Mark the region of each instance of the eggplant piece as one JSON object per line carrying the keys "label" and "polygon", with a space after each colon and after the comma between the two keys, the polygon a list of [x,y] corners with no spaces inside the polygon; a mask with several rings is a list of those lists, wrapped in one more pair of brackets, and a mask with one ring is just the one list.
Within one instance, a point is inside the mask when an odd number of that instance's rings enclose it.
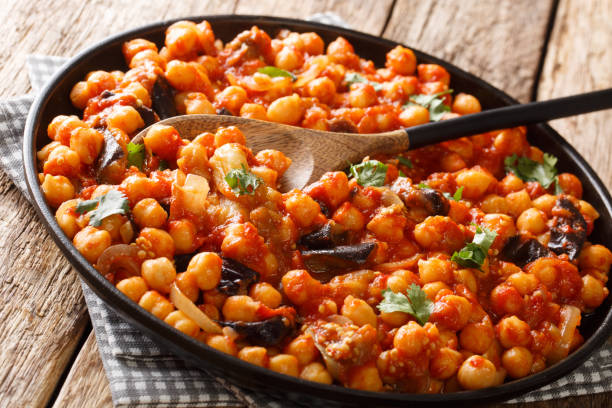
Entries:
{"label": "eggplant piece", "polygon": [[217,109],[216,114],[220,115],[233,116],[234,116],[229,110],[224,107],[220,108],[222,109]]}
{"label": "eggplant piece", "polygon": [[190,261],[197,253],[193,252],[195,253],[183,254],[175,255],[174,257],[175,263],[175,267],[176,271],[186,271]]}
{"label": "eggplant piece", "polygon": [[587,224],[583,216],[570,200],[566,196],[561,196],[557,201],[552,211],[554,216],[550,232],[551,234],[548,248],[558,255],[566,253],[572,261],[577,258],[586,239]]}
{"label": "eggplant piece", "polygon": [[334,222],[328,222],[323,227],[308,234],[302,236],[298,242],[298,244],[305,246],[310,250],[332,248],[343,243],[346,239],[346,231],[340,231]]}
{"label": "eggplant piece", "polygon": [[326,216],[326,218],[330,218],[332,217],[332,213],[328,206],[323,202],[321,200],[315,199],[314,200],[319,206],[321,210],[322,214]]}
{"label": "eggplant piece", "polygon": [[126,160],[125,154],[122,148],[116,140],[111,132],[106,128],[96,128],[104,137],[104,144],[96,162],[95,168],[96,172],[96,178],[99,183],[112,183],[111,176],[112,169],[110,169],[110,165],[121,160]]}
{"label": "eggplant piece", "polygon": [[549,257],[552,255],[551,251],[534,238],[524,239],[521,235],[517,235],[510,238],[502,250],[501,257],[503,260],[511,262],[522,268],[526,265],[542,257]]}
{"label": "eggplant piece", "polygon": [[152,90],[152,105],[153,109],[161,120],[178,115],[174,101],[174,94],[171,86],[163,76],[159,75],[158,76]]}
{"label": "eggplant piece", "polygon": [[281,316],[275,316],[269,319],[257,322],[225,321],[216,321],[223,326],[230,327],[238,333],[240,337],[245,339],[251,344],[265,347],[278,345],[288,336],[295,331],[295,323],[287,317]]}
{"label": "eggplant piece", "polygon": [[100,98],[102,99],[106,99],[111,97],[115,95],[116,94],[109,90],[105,90],[100,94]]}
{"label": "eggplant piece", "polygon": [[259,273],[237,261],[230,258],[222,257],[222,274],[220,282],[217,287],[218,290],[223,293],[230,296],[240,294],[246,294],[250,285],[259,281],[260,277]]}
{"label": "eggplant piece", "polygon": [[146,106],[141,104],[140,106],[133,106],[140,115],[144,122],[144,128],[146,128],[160,120],[159,119],[157,115],[156,115],[154,111]]}
{"label": "eggplant piece", "polygon": [[450,209],[450,205],[449,200],[445,197],[443,193],[435,189],[429,188],[421,188],[415,187],[405,178],[402,177],[397,179],[391,186],[391,191],[398,195],[404,203],[407,208],[423,208],[431,215],[447,215]]}
{"label": "eggplant piece", "polygon": [[368,257],[376,247],[376,244],[372,242],[367,242],[354,245],[348,245],[338,246],[328,249],[319,249],[302,251],[302,258],[305,265],[311,272],[318,273],[323,273],[336,270],[343,269],[343,270],[356,268],[366,263]]}
{"label": "eggplant piece", "polygon": [[342,118],[337,118],[328,120],[329,131],[333,132],[350,133],[358,133],[358,130],[354,123],[346,119]]}

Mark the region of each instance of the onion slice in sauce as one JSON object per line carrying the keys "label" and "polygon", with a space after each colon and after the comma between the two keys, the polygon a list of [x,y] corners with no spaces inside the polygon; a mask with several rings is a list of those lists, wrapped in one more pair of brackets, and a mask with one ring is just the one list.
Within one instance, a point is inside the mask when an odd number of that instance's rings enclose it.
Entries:
{"label": "onion slice in sauce", "polygon": [[580,323],[581,318],[580,309],[574,306],[568,305],[563,305],[560,310],[561,321],[560,326],[560,331],[561,337],[547,358],[552,363],[557,362],[565,358],[569,354],[573,338],[576,328]]}
{"label": "onion slice in sauce", "polygon": [[173,283],[170,288],[170,299],[177,309],[181,311],[198,325],[204,331],[211,334],[218,334],[222,333],[222,328],[215,322],[211,319],[180,291],[176,283]]}
{"label": "onion slice in sauce", "polygon": [[124,269],[128,272],[128,276],[140,276],[140,267],[142,262],[138,255],[139,250],[136,246],[124,244],[117,244],[111,246],[104,250],[98,259],[95,268],[108,280],[114,284],[116,269],[120,268]]}

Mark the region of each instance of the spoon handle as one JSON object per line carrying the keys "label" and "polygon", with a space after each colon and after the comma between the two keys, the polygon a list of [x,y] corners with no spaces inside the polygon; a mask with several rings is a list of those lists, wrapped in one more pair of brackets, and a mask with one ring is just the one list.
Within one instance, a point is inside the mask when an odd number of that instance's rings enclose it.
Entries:
{"label": "spoon handle", "polygon": [[429,123],[411,128],[405,129],[410,141],[410,147],[414,148],[462,137],[499,129],[544,122],[554,119],[582,114],[590,112],[612,108],[612,88],[544,101],[513,105],[489,110],[452,119]]}

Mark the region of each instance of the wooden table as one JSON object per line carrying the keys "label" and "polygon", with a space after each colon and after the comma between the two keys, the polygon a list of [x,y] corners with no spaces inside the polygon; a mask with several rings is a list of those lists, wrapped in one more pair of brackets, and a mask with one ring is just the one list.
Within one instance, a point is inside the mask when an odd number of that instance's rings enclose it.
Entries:
{"label": "wooden table", "polygon": [[[612,84],[612,53],[609,46],[612,35],[612,3],[608,0],[443,0],[435,1],[419,0],[299,1],[299,7],[287,0],[151,1],[147,0],[105,1],[56,0],[52,2],[6,0],[0,3],[0,75],[0,97],[16,96],[30,91],[25,66],[25,56],[30,53],[69,56],[111,34],[159,20],[183,16],[210,14],[256,14],[301,17],[324,11],[335,11],[356,29],[402,42],[443,58],[485,79],[523,102],[560,96],[607,87]],[[8,178],[0,172],[0,301],[0,407],[111,407],[112,401],[76,273],[62,256],[36,217],[33,210]],[[605,112],[556,121],[551,124],[578,148],[608,186],[612,188],[612,166],[609,128],[612,123],[612,113]],[[612,406],[612,392],[602,394],[538,403],[538,407],[566,406],[595,407]]]}

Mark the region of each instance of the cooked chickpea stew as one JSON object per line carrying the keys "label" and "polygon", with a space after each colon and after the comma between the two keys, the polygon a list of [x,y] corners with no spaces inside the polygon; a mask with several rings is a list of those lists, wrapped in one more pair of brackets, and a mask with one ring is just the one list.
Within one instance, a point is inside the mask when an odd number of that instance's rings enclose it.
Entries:
{"label": "cooked chickpea stew", "polygon": [[[61,228],[90,263],[130,299],[174,328],[218,350],[270,370],[316,382],[372,391],[439,393],[486,388],[538,372],[566,357],[584,341],[578,328],[582,315],[600,306],[608,294],[606,286],[612,253],[607,247],[587,241],[599,213],[582,198],[582,184],[574,174],[556,172],[556,158],[527,143],[526,128],[505,129],[392,155],[369,156],[346,171],[331,171],[302,191],[278,192],[278,181],[292,161],[278,150],[251,151],[241,130],[230,126],[186,140],[173,127],[153,123],[176,114],[222,113],[330,131],[379,132],[477,112],[482,108],[474,96],[449,90],[450,74],[440,65],[418,64],[412,51],[399,45],[388,53],[384,69],[360,58],[342,36],[326,46],[318,34],[281,31],[274,40],[256,26],[223,45],[207,23],[179,22],[168,27],[163,48],[139,38],[123,44],[128,71],[91,71],[69,94],[82,116],[57,116],[48,126],[49,143],[38,152],[41,188]],[[130,141],[137,132],[153,124],[140,145]]]}

